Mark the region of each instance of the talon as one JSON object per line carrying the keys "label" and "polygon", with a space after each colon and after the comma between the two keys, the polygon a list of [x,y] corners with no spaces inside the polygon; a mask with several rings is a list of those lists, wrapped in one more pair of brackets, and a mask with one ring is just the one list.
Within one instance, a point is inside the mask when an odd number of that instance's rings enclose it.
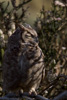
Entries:
{"label": "talon", "polygon": [[29,92],[30,96],[32,94],[37,95],[37,93],[33,87]]}

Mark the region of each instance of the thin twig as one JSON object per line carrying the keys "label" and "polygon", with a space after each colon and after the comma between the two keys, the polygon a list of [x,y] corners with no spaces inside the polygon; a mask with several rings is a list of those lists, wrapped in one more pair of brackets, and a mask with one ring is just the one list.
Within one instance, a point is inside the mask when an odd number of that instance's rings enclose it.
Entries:
{"label": "thin twig", "polygon": [[66,80],[67,78],[67,76],[65,75],[59,75],[56,79],[51,82],[47,87],[40,92],[38,93],[41,94],[50,87],[54,85],[58,82],[59,78],[64,77]]}
{"label": "thin twig", "polygon": [[25,0],[20,4],[17,6],[14,4],[14,0],[11,0],[11,2],[14,8],[16,9],[20,8],[24,5],[30,2],[31,1],[33,0],[29,0],[25,1]]}

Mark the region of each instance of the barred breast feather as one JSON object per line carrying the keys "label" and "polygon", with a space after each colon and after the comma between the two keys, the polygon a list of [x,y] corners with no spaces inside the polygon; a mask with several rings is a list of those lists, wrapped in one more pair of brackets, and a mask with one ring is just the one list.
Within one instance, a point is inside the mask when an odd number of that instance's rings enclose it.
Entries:
{"label": "barred breast feather", "polygon": [[3,59],[3,90],[8,92],[11,91],[15,91],[23,89],[23,91],[30,92],[35,92],[35,90],[39,87],[40,83],[41,82],[43,77],[45,77],[45,72],[44,59],[44,55],[40,47],[39,48],[38,40],[38,36],[35,30],[30,27],[26,27],[22,25],[19,25],[19,26],[14,33],[10,36],[8,40],[7,49],[5,51]]}

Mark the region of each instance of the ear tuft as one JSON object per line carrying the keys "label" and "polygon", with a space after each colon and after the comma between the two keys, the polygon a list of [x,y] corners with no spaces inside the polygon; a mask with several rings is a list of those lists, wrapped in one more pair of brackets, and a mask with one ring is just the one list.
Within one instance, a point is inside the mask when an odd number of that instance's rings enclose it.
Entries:
{"label": "ear tuft", "polygon": [[23,25],[19,24],[18,25],[21,30],[25,30],[26,29]]}
{"label": "ear tuft", "polygon": [[25,23],[25,27],[31,29],[33,28],[29,25],[30,24]]}

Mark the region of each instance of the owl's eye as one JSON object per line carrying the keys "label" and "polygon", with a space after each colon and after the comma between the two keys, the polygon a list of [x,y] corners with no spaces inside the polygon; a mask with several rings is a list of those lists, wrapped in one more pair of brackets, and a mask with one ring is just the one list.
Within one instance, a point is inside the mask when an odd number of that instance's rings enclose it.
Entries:
{"label": "owl's eye", "polygon": [[28,34],[25,35],[26,39],[27,38],[31,36]]}
{"label": "owl's eye", "polygon": [[28,32],[27,31],[27,35],[31,37],[31,38],[35,38],[35,35]]}

